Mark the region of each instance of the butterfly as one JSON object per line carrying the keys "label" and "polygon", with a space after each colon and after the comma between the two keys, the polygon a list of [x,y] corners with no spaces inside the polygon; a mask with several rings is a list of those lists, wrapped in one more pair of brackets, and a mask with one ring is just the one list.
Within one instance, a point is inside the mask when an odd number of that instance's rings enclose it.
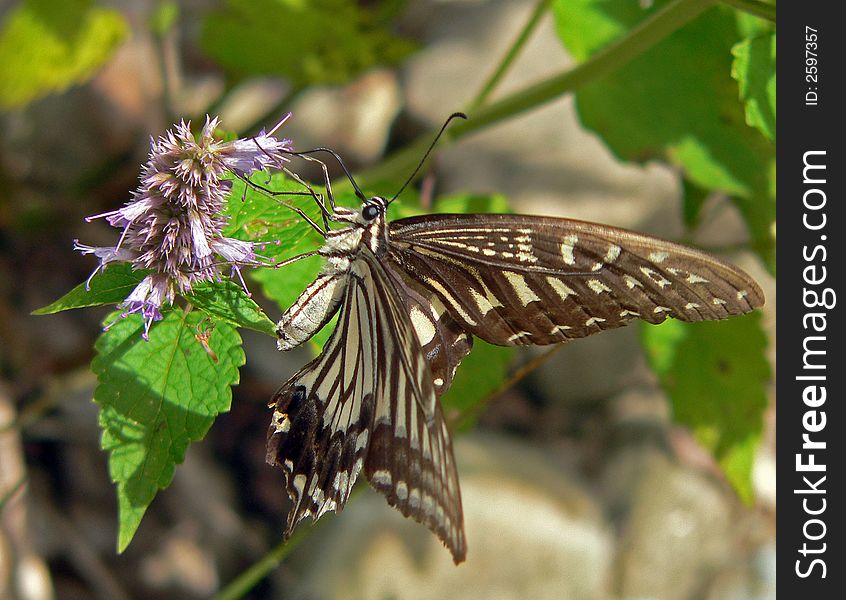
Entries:
{"label": "butterfly", "polygon": [[439,399],[450,387],[459,362],[470,352],[474,338],[502,346],[560,344],[640,320],[658,324],[669,317],[687,321],[716,320],[747,313],[763,305],[764,297],[758,284],[743,271],[707,253],[661,239],[605,225],[561,218],[508,214],[433,214],[387,221],[390,199],[365,196],[350,177],[361,204],[358,209],[336,206],[327,185],[331,209],[312,191],[323,211],[324,228],[299,211],[324,237],[324,246],[315,252],[325,259],[324,267],[277,323],[278,347],[286,351],[307,341],[337,314],[337,324],[321,353],[284,383],[271,399],[272,418],[267,441],[267,462],[283,469],[291,506],[285,536],[306,516],[316,520],[329,511],[342,510],[360,473],[402,514],[426,525],[449,548],[456,565],[465,559],[467,550],[458,475],[451,440]]}

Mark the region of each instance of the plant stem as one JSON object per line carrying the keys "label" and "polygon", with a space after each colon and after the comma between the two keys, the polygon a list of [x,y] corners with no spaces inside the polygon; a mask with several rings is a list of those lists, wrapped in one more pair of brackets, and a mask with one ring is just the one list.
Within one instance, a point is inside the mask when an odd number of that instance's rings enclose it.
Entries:
{"label": "plant stem", "polygon": [[[264,578],[279,565],[284,558],[288,556],[307,535],[311,528],[303,527],[295,532],[289,539],[280,543],[258,561],[252,565],[224,588],[217,593],[213,600],[237,600],[242,598]],[[313,529],[320,521],[312,524]]]}
{"label": "plant stem", "polygon": [[[238,600],[242,598],[273,570],[316,528],[326,521],[325,517],[319,520],[311,522],[306,526],[302,526],[293,533],[289,539],[282,541],[225,587],[214,596],[213,600]],[[347,505],[363,493],[367,486],[359,485],[352,490],[346,503]]]}
{"label": "plant stem", "polygon": [[736,9],[775,23],[776,21],[776,6],[759,0],[719,0],[723,3],[731,6]]}
{"label": "plant stem", "polygon": [[[481,108],[467,121],[458,122],[443,135],[442,142],[448,143],[485,127],[544,104],[594,81],[627,63],[660,42],[716,4],[717,0],[676,0],[648,18],[623,37],[594,54],[590,59],[565,72],[542,81]],[[432,131],[424,134],[410,145],[390,156],[379,165],[360,174],[361,179],[373,182],[400,179],[413,168],[436,133]]]}
{"label": "plant stem", "polygon": [[539,0],[528,20],[497,67],[482,87],[474,100],[470,102],[466,112],[472,112],[484,105],[495,88],[500,82],[519,54],[550,5],[552,0]]}

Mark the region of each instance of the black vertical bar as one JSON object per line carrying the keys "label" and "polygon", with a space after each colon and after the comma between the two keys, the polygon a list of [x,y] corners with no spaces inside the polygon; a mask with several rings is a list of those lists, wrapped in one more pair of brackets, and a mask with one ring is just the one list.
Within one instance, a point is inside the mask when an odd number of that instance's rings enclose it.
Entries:
{"label": "black vertical bar", "polygon": [[778,4],[777,31],[777,183],[778,331],[777,410],[778,505],[777,588],[782,598],[840,598],[846,589],[846,567],[842,559],[846,535],[843,530],[846,436],[846,416],[843,380],[845,375],[843,328],[842,283],[845,260],[843,206],[846,201],[846,169],[843,147],[846,142],[843,113],[846,108],[843,80],[846,44],[839,2],[816,0],[806,2],[784,1]]}

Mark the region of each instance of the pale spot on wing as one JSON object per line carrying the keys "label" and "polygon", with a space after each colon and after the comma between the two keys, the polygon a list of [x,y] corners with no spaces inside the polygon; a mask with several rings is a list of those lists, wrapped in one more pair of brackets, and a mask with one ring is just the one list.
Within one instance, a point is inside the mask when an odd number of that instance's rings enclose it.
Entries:
{"label": "pale spot on wing", "polygon": [[640,317],[640,313],[626,309],[622,310],[619,314],[620,318],[624,318],[628,316],[635,317]]}
{"label": "pale spot on wing", "polygon": [[497,255],[495,251],[489,248],[484,248],[483,247],[482,252],[485,256],[492,256]]}
{"label": "pale spot on wing", "polygon": [[598,317],[591,317],[585,321],[585,326],[590,326],[597,323],[605,322],[607,320],[606,319]]}
{"label": "pale spot on wing", "polygon": [[621,247],[617,245],[611,245],[608,250],[604,258],[604,263],[613,263],[620,256],[621,252]]}
{"label": "pale spot on wing", "polygon": [[560,296],[562,300],[566,300],[568,296],[572,295],[576,296],[576,292],[559,279],[549,276],[545,278],[547,282],[554,291]]}
{"label": "pale spot on wing", "polygon": [[387,470],[383,469],[380,469],[373,472],[372,477],[373,482],[382,485],[391,485],[392,481],[391,473]]}
{"label": "pale spot on wing", "polygon": [[510,336],[508,339],[509,342],[513,342],[520,339],[531,336],[530,332],[521,331]]}
{"label": "pale spot on wing", "polygon": [[417,306],[412,306],[410,312],[411,321],[422,347],[428,344],[434,339],[436,333],[436,329],[434,324],[428,316]]}
{"label": "pale spot on wing", "polygon": [[689,273],[689,275],[686,280],[687,282],[692,284],[695,283],[708,283],[708,280],[705,279],[699,276],[692,273]]}
{"label": "pale spot on wing", "polygon": [[629,275],[624,275],[624,279],[628,288],[632,289],[637,286],[638,287],[643,287],[643,285],[640,281],[633,277]]}
{"label": "pale spot on wing", "polygon": [[672,283],[661,275],[661,274],[647,267],[640,267],[641,272],[642,272],[653,281],[663,288]]}
{"label": "pale spot on wing", "polygon": [[435,378],[433,381],[434,385],[438,387],[440,387],[444,385],[444,380],[441,378]]}
{"label": "pale spot on wing", "polygon": [[665,261],[669,257],[668,253],[661,251],[657,251],[649,253],[649,260],[655,263],[659,264]]}
{"label": "pale spot on wing", "polygon": [[611,292],[611,288],[610,288],[602,282],[596,279],[592,279],[587,282],[588,286],[597,294],[601,294],[603,292]]}
{"label": "pale spot on wing", "polygon": [[716,297],[712,299],[712,303],[715,305],[724,305],[728,303],[724,300],[720,298],[716,298]]}
{"label": "pale spot on wing", "polygon": [[402,501],[406,500],[408,497],[408,489],[407,485],[405,481],[399,480],[396,485],[396,493],[398,498]]}
{"label": "pale spot on wing", "polygon": [[653,312],[657,314],[657,313],[666,312],[671,312],[671,309],[667,307],[661,306],[656,306]]}
{"label": "pale spot on wing", "polygon": [[578,241],[578,237],[572,234],[564,237],[560,247],[562,257],[565,263],[569,265],[574,265],[575,263],[574,249]]}
{"label": "pale spot on wing", "polygon": [[276,411],[273,412],[272,419],[272,425],[274,428],[276,433],[284,432],[288,432],[290,428],[291,422],[287,414]]}
{"label": "pale spot on wing", "polygon": [[510,283],[523,306],[527,306],[531,302],[540,301],[540,299],[528,285],[522,275],[509,271],[504,271],[503,274],[508,281]]}
{"label": "pale spot on wing", "polygon": [[700,307],[701,306],[697,303],[690,302],[686,304],[685,309],[690,310],[692,310]]}
{"label": "pale spot on wing", "polygon": [[748,291],[744,290],[739,290],[736,295],[738,300],[740,300],[748,296]]}
{"label": "pale spot on wing", "polygon": [[420,491],[417,487],[410,490],[408,501],[409,507],[413,510],[417,510],[420,505]]}
{"label": "pale spot on wing", "polygon": [[522,262],[534,263],[538,262],[538,258],[533,254],[531,250],[531,246],[529,246],[529,250],[525,250],[520,246],[521,250],[516,255],[518,259]]}

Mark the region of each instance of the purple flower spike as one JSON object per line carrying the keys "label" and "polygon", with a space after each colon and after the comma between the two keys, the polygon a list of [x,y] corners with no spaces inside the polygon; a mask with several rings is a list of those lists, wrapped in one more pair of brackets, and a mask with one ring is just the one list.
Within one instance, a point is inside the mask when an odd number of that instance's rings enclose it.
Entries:
{"label": "purple flower spike", "polygon": [[123,231],[115,247],[95,247],[74,242],[74,248],[85,254],[93,254],[101,261],[86,284],[102,269],[112,262],[129,262],[136,268],[152,271],[119,306],[123,311],[122,315],[139,314],[144,319],[145,327],[142,336],[146,341],[152,322],[162,319],[162,308],[172,304],[176,293],[188,293],[196,282],[220,280],[220,266],[230,265],[242,283],[240,266],[272,266],[272,261],[256,255],[254,243],[224,237],[221,233],[227,219],[220,214],[231,187],[231,181],[221,179],[228,171],[245,178],[256,171],[280,167],[288,160],[286,155],[292,151],[290,140],[276,138],[273,134],[288,119],[287,115],[270,133],[260,132],[257,136],[226,142],[216,140],[214,134],[220,120],[208,118],[198,137],[191,132],[190,123],[180,122],[157,139],[151,139],[151,150],[147,162],[142,168],[140,183],[131,200],[119,209],[93,216],[86,219],[103,218],[111,225]]}

